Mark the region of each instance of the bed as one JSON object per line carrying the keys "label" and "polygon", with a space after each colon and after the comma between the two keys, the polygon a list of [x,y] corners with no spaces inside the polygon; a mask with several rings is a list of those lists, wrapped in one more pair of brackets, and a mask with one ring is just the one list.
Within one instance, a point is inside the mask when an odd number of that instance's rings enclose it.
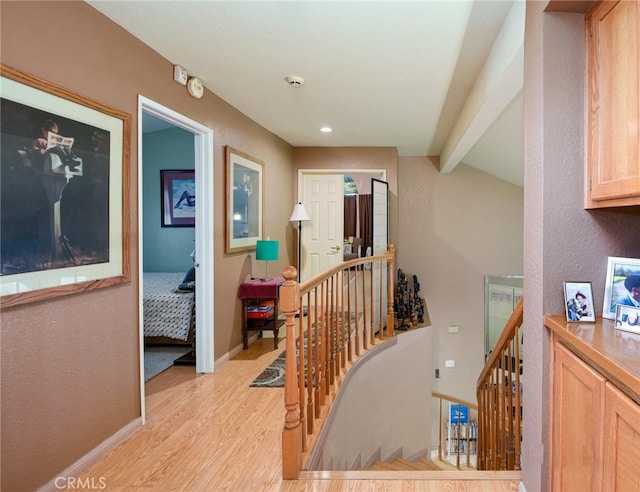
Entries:
{"label": "bed", "polygon": [[143,277],[143,287],[144,335],[145,343],[150,345],[165,344],[191,345],[194,339],[195,331],[195,292],[178,290],[178,286],[182,283],[185,276],[184,272],[144,272]]}

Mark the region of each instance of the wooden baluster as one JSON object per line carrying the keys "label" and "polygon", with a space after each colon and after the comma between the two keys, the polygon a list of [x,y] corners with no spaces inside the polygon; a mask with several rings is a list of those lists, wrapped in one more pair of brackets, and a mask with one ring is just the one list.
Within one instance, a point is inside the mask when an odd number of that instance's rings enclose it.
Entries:
{"label": "wooden baluster", "polygon": [[369,347],[369,340],[370,340],[368,332],[367,315],[367,301],[365,275],[366,277],[366,269],[362,268],[361,272],[362,286],[362,300],[363,322],[363,331],[362,335],[363,341],[363,349],[366,351]]}
{"label": "wooden baluster", "polygon": [[305,338],[300,342],[299,349],[304,352],[306,347],[306,358],[307,362],[306,369],[307,412],[307,434],[313,434],[314,430],[315,419],[318,413],[314,411],[314,402],[313,383],[314,373],[317,373],[317,361],[314,356],[313,345],[311,306],[311,294],[309,291],[306,295],[307,315],[303,322],[303,311],[301,311],[300,320],[304,327],[305,334]]}
{"label": "wooden baluster", "polygon": [[[303,368],[305,367],[304,358],[305,356],[304,351],[299,348],[304,336],[304,328],[302,324],[302,318],[300,315],[298,318],[297,328],[298,334],[295,340],[297,345],[295,353],[297,357],[297,373],[300,408],[300,421],[302,432],[302,448],[304,452],[307,447],[307,430],[305,426],[305,407],[304,403],[305,399],[305,391],[304,372]],[[298,299],[299,313],[302,309],[302,304],[298,293]]]}
{"label": "wooden baluster", "polygon": [[443,431],[443,412],[442,410],[443,402],[442,398],[439,398],[439,431],[438,454],[438,458],[441,462],[442,460],[442,451]]}
{"label": "wooden baluster", "polygon": [[[352,304],[352,293],[351,270],[347,270],[347,303],[349,307],[349,316],[350,321],[347,346],[347,360],[350,364],[353,360],[353,356],[354,350],[353,343],[354,337],[357,337],[357,306],[354,307]],[[351,325],[351,313],[353,313],[356,318],[354,322],[354,327],[352,331]],[[356,332],[352,334],[353,330]]]}
{"label": "wooden baluster", "polygon": [[516,386],[515,399],[515,408],[516,416],[514,442],[515,440],[515,451],[514,470],[521,470],[520,454],[521,456],[521,421],[522,421],[520,381],[520,345],[519,326],[516,330],[515,352],[514,356],[516,361],[516,373],[515,382]]}
{"label": "wooden baluster", "polygon": [[375,309],[374,284],[373,277],[374,265],[372,261],[368,270],[369,274],[369,301],[370,309],[369,336],[369,340],[371,341],[371,345],[375,345]]}
{"label": "wooden baluster", "polygon": [[322,297],[320,291],[320,298],[318,291],[319,286],[314,289],[314,299],[313,332],[312,341],[307,342],[313,346],[314,358],[315,377],[314,392],[315,397],[314,402],[315,418],[319,418],[321,414],[322,393],[321,386],[322,373],[320,347],[320,331],[319,324],[321,317],[319,314]]}
{"label": "wooden baluster", "polygon": [[295,315],[299,308],[299,288],[296,282],[297,272],[294,267],[286,267],[283,273],[285,281],[280,288],[280,299],[279,306],[285,316],[285,326],[287,331],[285,370],[285,421],[282,436],[282,466],[284,479],[297,479],[300,473],[302,462],[302,429],[300,423],[300,415],[299,394],[297,386],[296,370],[295,331]]}
{"label": "wooden baluster", "polygon": [[360,311],[361,308],[360,305],[358,293],[358,277],[360,270],[360,266],[356,266],[354,279],[355,299],[356,320],[355,343],[355,351],[356,357],[360,357],[360,349],[361,343],[360,338],[361,334]]}
{"label": "wooden baluster", "polygon": [[[323,365],[323,394],[326,398],[330,393],[329,381],[329,345],[328,341],[329,335],[329,324],[330,320],[329,301],[329,286],[327,280],[323,284],[324,288],[323,297],[323,320],[321,328],[322,330],[322,343]],[[323,406],[327,400],[323,398]]]}
{"label": "wooden baluster", "polygon": [[387,273],[386,271],[387,279],[387,303],[386,326],[387,336],[391,338],[394,334],[394,328],[395,324],[393,307],[395,286],[394,281],[395,277],[393,273],[394,267],[394,245],[389,243],[387,250]]}

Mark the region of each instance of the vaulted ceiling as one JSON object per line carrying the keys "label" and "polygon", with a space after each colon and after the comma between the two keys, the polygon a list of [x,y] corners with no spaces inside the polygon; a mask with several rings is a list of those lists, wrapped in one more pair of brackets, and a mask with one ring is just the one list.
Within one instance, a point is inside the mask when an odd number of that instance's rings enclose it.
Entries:
{"label": "vaulted ceiling", "polygon": [[[199,77],[206,87],[234,107],[293,146],[396,146],[400,156],[440,156],[441,171],[450,173],[461,162],[518,185],[523,185],[523,105],[522,100],[524,17],[525,6],[523,0],[307,1],[120,1],[87,0],[94,7],[170,61],[185,68],[189,75]],[[303,85],[292,85],[285,80],[289,75],[303,78]],[[319,132],[324,125],[333,128],[331,133]]]}

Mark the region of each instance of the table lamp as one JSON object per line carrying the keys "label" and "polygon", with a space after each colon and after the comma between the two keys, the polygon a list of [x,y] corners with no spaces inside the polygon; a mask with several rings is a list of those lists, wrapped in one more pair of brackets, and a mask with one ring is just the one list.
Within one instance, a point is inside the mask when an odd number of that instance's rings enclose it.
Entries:
{"label": "table lamp", "polygon": [[260,280],[267,281],[272,279],[268,277],[268,262],[273,261],[278,259],[278,248],[279,244],[277,240],[257,240],[256,245],[256,260],[265,260],[265,277]]}

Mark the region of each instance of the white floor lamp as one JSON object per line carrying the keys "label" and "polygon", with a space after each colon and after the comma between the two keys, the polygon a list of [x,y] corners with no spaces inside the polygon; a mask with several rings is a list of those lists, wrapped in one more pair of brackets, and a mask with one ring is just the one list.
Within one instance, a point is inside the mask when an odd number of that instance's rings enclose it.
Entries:
{"label": "white floor lamp", "polygon": [[298,275],[297,280],[300,284],[301,274],[301,240],[302,222],[311,220],[302,202],[298,202],[294,207],[293,212],[289,220],[291,222],[298,222],[298,239],[297,237],[298,245],[297,268]]}

